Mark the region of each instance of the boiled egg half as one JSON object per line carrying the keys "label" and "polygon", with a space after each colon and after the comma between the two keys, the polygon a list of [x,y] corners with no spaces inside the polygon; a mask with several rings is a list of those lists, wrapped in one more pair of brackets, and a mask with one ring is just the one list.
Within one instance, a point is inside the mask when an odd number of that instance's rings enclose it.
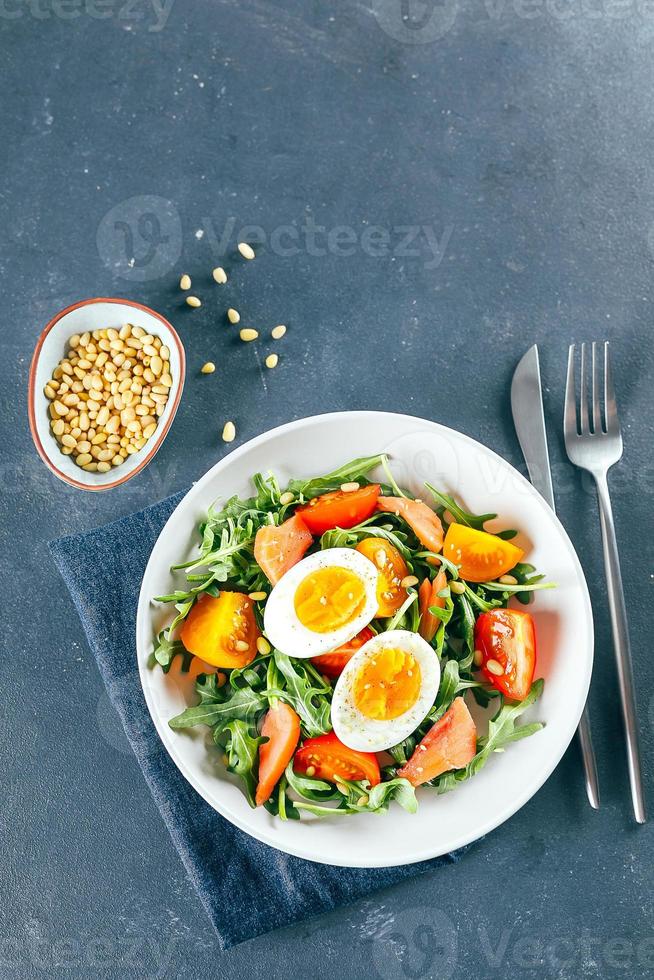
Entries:
{"label": "boiled egg half", "polygon": [[273,646],[289,656],[299,658],[311,658],[330,651],[350,640],[374,618],[377,610],[377,569],[370,560],[354,550],[345,548],[334,548],[321,551],[304,558],[289,570],[274,587],[265,606],[264,627],[267,638]]}
{"label": "boiled egg half", "polygon": [[331,719],[335,734],[346,745],[355,750],[371,752],[381,751],[397,744],[411,734],[425,717],[434,703],[440,683],[440,665],[434,649],[418,634],[404,630],[391,630],[377,635],[362,646],[346,665],[336,684],[332,698]]}

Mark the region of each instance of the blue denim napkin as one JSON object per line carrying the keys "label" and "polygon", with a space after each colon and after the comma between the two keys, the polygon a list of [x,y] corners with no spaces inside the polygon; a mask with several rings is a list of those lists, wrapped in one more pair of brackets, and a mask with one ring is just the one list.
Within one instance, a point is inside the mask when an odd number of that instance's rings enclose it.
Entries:
{"label": "blue denim napkin", "polygon": [[311,862],[285,854],[255,840],[218,815],[184,779],[164,749],[148,713],[137,673],[135,645],[135,620],[140,585],[147,561],[160,531],[185,493],[180,493],[135,514],[88,533],[51,541],[50,550],[71,594],[109,694],[172,839],[218,935],[223,950],[264,933],[349,903],[373,892],[457,858],[453,855],[403,867],[380,869],[348,869]]}

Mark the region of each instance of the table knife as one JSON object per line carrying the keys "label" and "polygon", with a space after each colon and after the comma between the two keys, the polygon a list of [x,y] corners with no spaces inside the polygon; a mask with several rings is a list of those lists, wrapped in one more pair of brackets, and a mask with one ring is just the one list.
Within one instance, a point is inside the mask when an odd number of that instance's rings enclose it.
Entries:
{"label": "table knife", "polygon": [[[542,393],[538,348],[535,344],[523,356],[514,373],[511,386],[511,405],[514,424],[532,484],[555,512],[555,504],[549,459]],[[590,722],[587,707],[585,707],[578,726],[578,733],[585,774],[586,791],[591,808],[599,809],[600,801],[596,761],[591,735]]]}

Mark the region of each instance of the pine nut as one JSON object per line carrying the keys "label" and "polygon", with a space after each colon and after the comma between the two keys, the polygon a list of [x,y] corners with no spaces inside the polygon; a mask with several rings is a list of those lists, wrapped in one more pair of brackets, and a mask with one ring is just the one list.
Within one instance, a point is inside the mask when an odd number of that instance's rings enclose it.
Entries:
{"label": "pine nut", "polygon": [[407,589],[414,586],[418,584],[418,578],[413,575],[408,575],[401,580],[400,584],[403,589]]}
{"label": "pine nut", "polygon": [[459,580],[452,580],[450,583],[450,587],[451,591],[457,594],[463,594],[466,589],[465,583]]}
{"label": "pine nut", "polygon": [[201,374],[211,374],[215,372],[216,368],[214,362],[206,362],[201,369]]}
{"label": "pine nut", "polygon": [[108,472],[112,465],[120,465],[127,456],[139,451],[156,430],[157,420],[164,412],[173,382],[170,370],[170,349],[157,337],[129,324],[123,324],[121,328],[104,328],[71,337],[66,346],[68,353],[58,364],[43,389],[48,405],[51,430],[63,455],[72,455],[79,466],[90,471]]}
{"label": "pine nut", "polygon": [[190,290],[192,284],[191,277],[187,274],[183,274],[180,279],[179,284],[179,288],[184,291]]}
{"label": "pine nut", "polygon": [[217,267],[213,269],[212,275],[216,283],[223,284],[227,282],[227,275],[222,267]]}
{"label": "pine nut", "polygon": [[486,661],[485,667],[488,671],[490,673],[496,676],[500,676],[504,674],[504,670],[500,663],[496,660],[492,658]]}
{"label": "pine nut", "polygon": [[242,328],[239,335],[241,340],[245,342],[250,342],[255,340],[259,337],[258,331],[252,328]]}
{"label": "pine nut", "polygon": [[505,574],[498,579],[499,583],[507,585],[518,585],[518,580],[514,576],[509,574]]}
{"label": "pine nut", "polygon": [[276,326],[272,329],[271,334],[272,338],[276,340],[281,339],[285,334],[287,329],[285,325],[281,324]]}
{"label": "pine nut", "polygon": [[224,442],[230,443],[235,440],[236,432],[235,425],[231,420],[225,423],[222,433],[222,438]]}
{"label": "pine nut", "polygon": [[194,296],[186,296],[186,302],[190,307],[194,308],[198,308],[202,305],[201,301],[198,297]]}
{"label": "pine nut", "polygon": [[265,358],[265,364],[268,369],[273,369],[277,366],[279,359],[277,354],[274,353],[269,355]]}
{"label": "pine nut", "polygon": [[253,248],[247,243],[243,242],[239,242],[237,247],[239,252],[243,258],[247,260],[251,260],[255,258],[255,253]]}
{"label": "pine nut", "polygon": [[295,499],[293,493],[289,491],[284,491],[280,496],[280,504],[285,505],[289,504]]}
{"label": "pine nut", "polygon": [[360,484],[356,482],[347,482],[349,483],[344,483],[340,486],[340,490],[345,493],[355,492],[360,489]]}
{"label": "pine nut", "polygon": [[237,310],[233,308],[229,308],[227,311],[227,315],[228,319],[231,324],[238,324],[240,321],[240,315]]}
{"label": "pine nut", "polygon": [[475,649],[473,653],[473,662],[476,667],[482,666],[483,658],[483,654],[481,650]]}
{"label": "pine nut", "polygon": [[248,594],[248,598],[255,602],[263,601],[266,599],[267,595],[264,591],[256,591]]}
{"label": "pine nut", "polygon": [[271,647],[269,642],[262,635],[257,638],[256,644],[257,650],[260,655],[264,656],[268,655],[271,651]]}

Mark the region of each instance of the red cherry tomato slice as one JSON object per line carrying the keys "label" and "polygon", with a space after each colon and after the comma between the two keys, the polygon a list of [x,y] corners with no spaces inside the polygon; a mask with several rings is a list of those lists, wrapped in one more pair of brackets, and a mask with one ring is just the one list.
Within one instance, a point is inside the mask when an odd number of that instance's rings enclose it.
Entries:
{"label": "red cherry tomato slice", "polygon": [[374,634],[368,627],[364,627],[353,639],[326,654],[312,658],[313,665],[323,674],[330,678],[337,678],[351,658],[361,647],[365,643],[372,638]]}
{"label": "red cherry tomato slice", "polygon": [[374,513],[380,493],[380,485],[373,484],[348,492],[334,491],[312,499],[304,506],[297,508],[296,513],[300,515],[310,532],[316,536],[337,527],[347,529],[355,526],[368,518]]}
{"label": "red cherry tomato slice", "polygon": [[332,733],[306,740],[294,755],[294,771],[330,782],[344,779],[349,781],[368,780],[371,786],[377,785],[382,780],[378,762],[375,754],[356,751],[346,746]]}
{"label": "red cherry tomato slice", "polygon": [[532,684],[536,663],[536,638],[534,622],[530,614],[519,610],[498,608],[482,613],[476,621],[475,632],[475,648],[481,652],[482,658],[481,671],[488,682],[512,700],[522,701],[528,694]]}

